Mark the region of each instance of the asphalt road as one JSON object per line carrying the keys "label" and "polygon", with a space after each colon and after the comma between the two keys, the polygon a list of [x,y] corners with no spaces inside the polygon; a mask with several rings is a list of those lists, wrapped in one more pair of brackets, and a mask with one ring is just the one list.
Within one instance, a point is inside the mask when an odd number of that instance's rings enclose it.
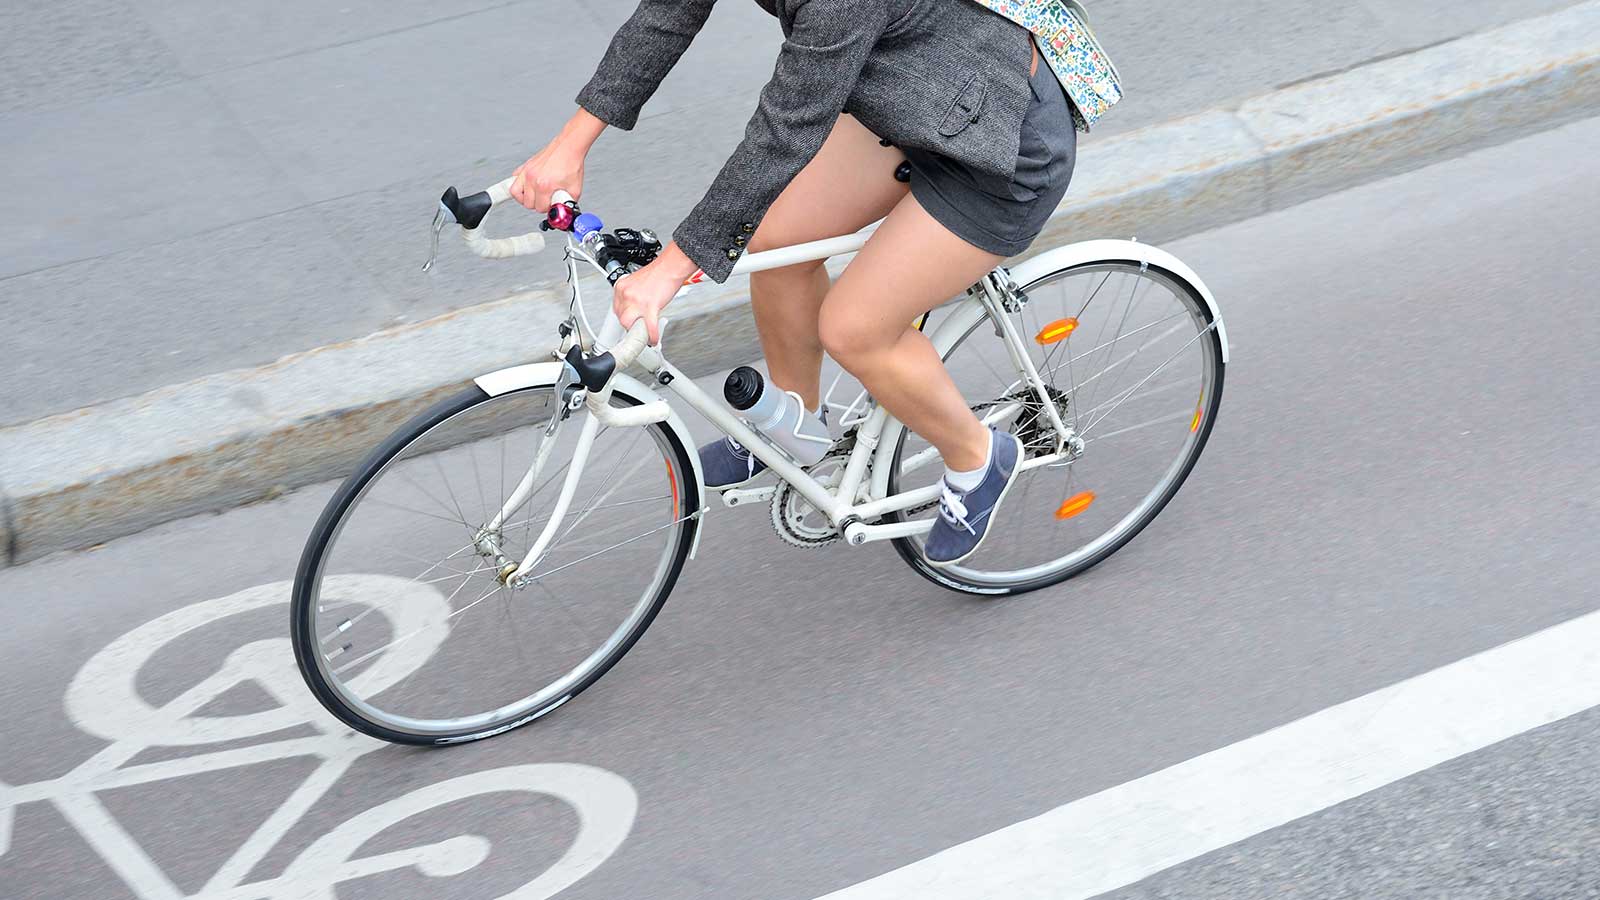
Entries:
{"label": "asphalt road", "polygon": [[[199,0],[68,0],[56,3],[10,3],[0,10],[0,195],[7,199],[7,227],[0,237],[0,354],[8,368],[0,393],[0,426],[226,369],[264,364],[280,356],[493,299],[557,276],[554,270],[445,264],[447,278],[419,275],[434,200],[447,184],[480,187],[504,176],[552,133],[631,3],[480,0],[318,3],[311,0],[241,0],[222,7]],[[1205,110],[1281,85],[1568,5],[1566,0],[1460,0],[1402,4],[1371,0],[1332,5],[1305,0],[1199,4],[1174,0],[1096,0],[1094,14],[1130,85],[1130,100],[1097,131],[1106,134]],[[695,201],[737,141],[775,54],[779,31],[754,3],[721,3],[706,32],[663,85],[634,134],[604,138],[590,159],[587,199],[619,222],[670,230]]]}
{"label": "asphalt road", "polygon": [[[820,897],[1012,824],[1600,608],[1600,425],[1592,414],[1600,370],[1600,298],[1582,263],[1600,240],[1600,120],[1592,120],[1171,245],[1212,283],[1225,308],[1234,353],[1218,429],[1192,480],[1155,525],[1110,561],[1071,583],[1011,601],[981,602],[943,592],[911,574],[887,548],[786,551],[769,532],[761,509],[714,512],[700,553],[650,633],[603,682],[543,721],[484,743],[433,752],[375,745],[321,730],[287,658],[282,605],[302,540],[330,488],[324,485],[222,515],[179,521],[102,547],[0,571],[0,848],[0,895],[10,900],[179,896],[230,883],[270,881],[269,890],[227,896],[330,896],[327,871],[345,878],[337,897],[497,897],[536,878],[578,879],[562,898]],[[1160,873],[1118,897],[1596,897],[1595,839],[1594,709],[1502,742]],[[195,693],[229,659],[255,676]]]}

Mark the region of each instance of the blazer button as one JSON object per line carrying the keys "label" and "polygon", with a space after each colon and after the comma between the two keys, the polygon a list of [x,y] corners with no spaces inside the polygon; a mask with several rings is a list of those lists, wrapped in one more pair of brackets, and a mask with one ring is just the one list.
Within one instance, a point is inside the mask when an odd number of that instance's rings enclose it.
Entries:
{"label": "blazer button", "polygon": [[731,260],[737,260],[741,254],[740,250],[736,248],[729,248],[727,251],[727,258]]}
{"label": "blazer button", "polygon": [[751,223],[744,223],[741,227],[743,231],[747,234],[752,233],[754,229],[754,225]]}
{"label": "blazer button", "polygon": [[733,241],[735,245],[739,247],[743,247],[746,243],[746,238],[741,235],[734,237]]}

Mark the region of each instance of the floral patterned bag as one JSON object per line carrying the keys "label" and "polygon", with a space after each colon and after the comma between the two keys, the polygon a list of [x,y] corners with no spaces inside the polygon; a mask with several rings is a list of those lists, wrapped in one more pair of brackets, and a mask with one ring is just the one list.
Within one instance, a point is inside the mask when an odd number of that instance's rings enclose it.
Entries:
{"label": "floral patterned bag", "polygon": [[982,5],[1028,29],[1032,34],[1042,56],[1059,80],[1071,102],[1075,127],[1085,133],[1108,110],[1122,99],[1123,95],[1119,73],[1090,28],[1086,8],[1077,0],[974,0]]}

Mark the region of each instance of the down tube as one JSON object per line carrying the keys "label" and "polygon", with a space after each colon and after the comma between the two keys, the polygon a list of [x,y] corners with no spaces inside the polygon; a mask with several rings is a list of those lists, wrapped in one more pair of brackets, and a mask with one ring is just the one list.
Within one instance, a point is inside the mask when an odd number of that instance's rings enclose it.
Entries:
{"label": "down tube", "polygon": [[777,475],[790,484],[818,509],[826,511],[832,521],[843,514],[841,501],[813,478],[722,406],[720,402],[704,392],[690,379],[664,360],[660,369],[673,377],[665,389],[676,394],[724,433],[738,441],[769,466]]}

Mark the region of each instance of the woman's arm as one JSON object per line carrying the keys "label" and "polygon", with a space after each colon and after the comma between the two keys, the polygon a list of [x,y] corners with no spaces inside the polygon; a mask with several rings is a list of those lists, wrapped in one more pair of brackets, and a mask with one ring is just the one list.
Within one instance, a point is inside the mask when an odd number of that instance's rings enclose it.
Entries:
{"label": "woman's arm", "polygon": [[777,61],[773,76],[762,91],[758,107],[747,126],[745,136],[697,206],[673,233],[676,245],[712,279],[720,283],[728,277],[754,229],[781,191],[818,152],[837,120],[875,44],[887,26],[888,4],[882,0],[789,0],[794,23]]}
{"label": "woman's arm", "polygon": [[549,207],[551,193],[560,188],[575,197],[581,197],[586,154],[608,124],[626,130],[633,128],[641,109],[705,23],[716,0],[642,0],[632,16],[617,30],[595,74],[577,96],[578,109],[554,139],[515,171],[511,195],[526,207],[541,212]]}
{"label": "woman's arm", "polygon": [[640,111],[707,21],[716,0],[643,0],[633,14],[615,34],[595,74],[579,93],[576,100],[579,105],[607,124],[625,130],[633,129]]}
{"label": "woman's arm", "polygon": [[763,90],[757,110],[747,126],[745,136],[703,198],[674,232],[674,240],[653,263],[615,284],[614,309],[625,327],[642,318],[647,324],[652,344],[659,339],[658,315],[697,266],[718,283],[726,280],[762,217],[782,190],[818,152],[837,120],[872,49],[888,24],[886,0],[789,0],[796,18],[779,56],[774,75]]}

